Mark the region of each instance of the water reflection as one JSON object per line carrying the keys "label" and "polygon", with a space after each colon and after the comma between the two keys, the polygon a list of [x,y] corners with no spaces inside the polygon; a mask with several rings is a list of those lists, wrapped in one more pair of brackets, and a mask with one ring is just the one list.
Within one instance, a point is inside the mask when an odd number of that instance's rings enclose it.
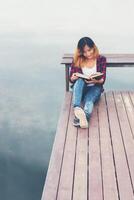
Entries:
{"label": "water reflection", "polygon": [[134,90],[134,83],[133,79],[134,75],[134,66],[129,67],[129,65],[124,66],[126,67],[121,67],[107,68],[107,80],[105,86],[106,90],[122,90],[120,91],[125,90],[123,91],[128,90]]}
{"label": "water reflection", "polygon": [[[57,60],[60,56],[57,53],[55,49],[50,49],[48,45],[43,45],[27,44],[27,40],[22,40],[15,42],[12,41],[8,40],[0,51],[1,58],[0,73],[0,119],[0,166],[0,199],[5,200],[11,199],[18,200],[40,200],[47,169],[52,146],[61,105],[64,94],[64,71]],[[53,54],[56,57],[52,57]]]}

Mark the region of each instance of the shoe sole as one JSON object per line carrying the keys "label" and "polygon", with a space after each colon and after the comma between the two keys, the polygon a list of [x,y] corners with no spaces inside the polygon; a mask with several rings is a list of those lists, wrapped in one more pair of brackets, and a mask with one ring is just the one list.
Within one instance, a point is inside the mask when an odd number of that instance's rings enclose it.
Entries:
{"label": "shoe sole", "polygon": [[80,127],[80,125],[75,125],[77,124],[73,123],[73,126],[78,127]]}
{"label": "shoe sole", "polygon": [[85,113],[81,108],[75,108],[74,111],[75,116],[80,120],[80,127],[83,128],[88,128],[88,124]]}

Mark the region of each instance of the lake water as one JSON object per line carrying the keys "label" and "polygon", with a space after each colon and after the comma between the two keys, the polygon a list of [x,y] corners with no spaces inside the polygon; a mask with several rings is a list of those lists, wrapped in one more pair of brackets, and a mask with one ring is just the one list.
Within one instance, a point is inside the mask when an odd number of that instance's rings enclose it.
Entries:
{"label": "lake water", "polygon": [[[0,58],[1,62],[0,69],[0,147],[0,200],[40,200],[50,157],[61,106],[64,96],[65,89],[64,66],[60,65],[61,59],[63,53],[72,53],[71,47],[71,43],[69,44],[63,40],[61,42],[56,40],[50,41],[43,41],[38,38],[32,38],[30,36],[18,35],[20,36],[14,35],[10,36],[2,37],[0,49]],[[105,90],[134,90],[134,68],[127,67],[125,68],[107,68],[107,79],[105,85]]]}

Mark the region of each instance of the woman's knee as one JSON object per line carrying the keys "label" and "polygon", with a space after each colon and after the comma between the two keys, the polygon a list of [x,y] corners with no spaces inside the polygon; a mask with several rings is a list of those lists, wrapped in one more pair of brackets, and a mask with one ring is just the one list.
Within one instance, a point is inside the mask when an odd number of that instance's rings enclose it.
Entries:
{"label": "woman's knee", "polygon": [[79,91],[83,90],[84,86],[85,83],[83,79],[79,78],[78,81],[77,79],[74,85],[73,90],[74,91],[78,90]]}
{"label": "woman's knee", "polygon": [[84,85],[85,81],[81,78],[78,78],[75,83],[75,85],[78,84]]}

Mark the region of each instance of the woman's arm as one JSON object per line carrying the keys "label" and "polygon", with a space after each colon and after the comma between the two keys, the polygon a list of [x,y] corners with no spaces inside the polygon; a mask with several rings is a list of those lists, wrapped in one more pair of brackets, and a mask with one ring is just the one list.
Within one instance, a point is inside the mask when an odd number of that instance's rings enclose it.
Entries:
{"label": "woman's arm", "polygon": [[78,79],[80,77],[76,76],[76,73],[73,73],[71,77],[70,78],[70,79],[72,83]]}
{"label": "woman's arm", "polygon": [[[103,80],[101,81],[101,79],[100,79],[100,82],[98,82],[98,84],[104,84],[105,81],[106,79],[106,63],[108,63],[106,62],[106,57],[102,56],[100,60],[99,67],[100,69],[99,69],[100,72],[103,73],[103,77],[102,78]],[[101,82],[102,82],[102,83]]]}
{"label": "woman's arm", "polygon": [[80,72],[78,73],[82,73],[82,72],[81,68],[74,66],[74,62],[71,63],[71,68],[69,77],[69,81],[72,83],[73,83],[79,78],[75,76],[75,73]]}

